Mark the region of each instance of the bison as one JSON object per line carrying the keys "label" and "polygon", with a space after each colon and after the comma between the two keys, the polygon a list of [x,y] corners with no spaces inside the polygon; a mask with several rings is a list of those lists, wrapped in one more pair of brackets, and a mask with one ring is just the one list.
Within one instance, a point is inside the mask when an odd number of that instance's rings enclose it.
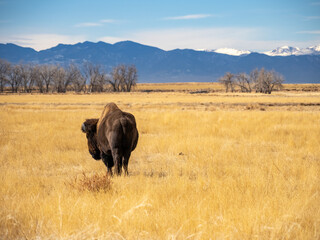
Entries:
{"label": "bison", "polygon": [[136,147],[137,145],[139,134],[136,125],[135,117],[129,113],[121,111],[115,103],[110,103],[105,106],[100,118],[98,119],[87,119],[82,125],[81,129],[86,135],[88,144],[89,152],[95,160],[102,160],[108,169],[108,173],[112,175],[112,168],[115,164],[115,172],[119,175],[121,175],[123,164],[125,175],[128,175],[128,164],[131,153]]}

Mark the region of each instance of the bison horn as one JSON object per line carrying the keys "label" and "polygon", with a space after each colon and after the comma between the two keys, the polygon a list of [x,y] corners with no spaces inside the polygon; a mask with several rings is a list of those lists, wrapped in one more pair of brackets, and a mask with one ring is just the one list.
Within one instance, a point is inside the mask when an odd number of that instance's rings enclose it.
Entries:
{"label": "bison horn", "polygon": [[86,132],[86,128],[84,123],[83,122],[81,129],[84,133]]}

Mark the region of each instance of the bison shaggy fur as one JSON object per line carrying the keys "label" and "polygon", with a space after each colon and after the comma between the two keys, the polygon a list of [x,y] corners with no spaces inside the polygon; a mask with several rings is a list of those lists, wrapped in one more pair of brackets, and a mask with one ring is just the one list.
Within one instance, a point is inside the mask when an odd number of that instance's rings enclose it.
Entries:
{"label": "bison shaggy fur", "polygon": [[121,175],[123,165],[125,174],[128,175],[128,165],[131,152],[136,148],[139,136],[136,124],[135,117],[129,113],[121,111],[115,103],[110,103],[105,106],[99,119],[87,119],[82,125],[81,129],[86,134],[89,152],[95,160],[102,160],[108,169],[108,173],[112,174],[112,168],[114,165],[116,174]]}

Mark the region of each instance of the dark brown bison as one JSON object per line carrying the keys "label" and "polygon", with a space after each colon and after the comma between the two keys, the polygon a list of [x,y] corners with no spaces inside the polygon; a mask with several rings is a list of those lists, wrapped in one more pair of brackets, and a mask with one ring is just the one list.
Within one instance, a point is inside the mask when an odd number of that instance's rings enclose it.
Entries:
{"label": "dark brown bison", "polygon": [[115,164],[115,172],[121,176],[122,164],[126,175],[128,175],[128,164],[131,153],[136,147],[139,135],[138,132],[135,119],[133,115],[129,113],[121,111],[115,103],[108,103],[105,107],[99,119],[87,119],[82,125],[82,130],[87,136],[89,152],[95,160],[102,160],[108,169],[108,173],[112,174],[112,168]]}

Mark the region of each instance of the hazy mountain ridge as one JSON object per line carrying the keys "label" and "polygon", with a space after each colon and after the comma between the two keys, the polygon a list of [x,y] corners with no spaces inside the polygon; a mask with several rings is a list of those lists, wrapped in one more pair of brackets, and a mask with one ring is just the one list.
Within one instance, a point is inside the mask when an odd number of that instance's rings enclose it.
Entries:
{"label": "hazy mountain ridge", "polygon": [[264,54],[252,53],[236,56],[214,52],[204,51],[198,51],[190,49],[178,49],[167,51],[154,47],[144,45],[129,41],[124,41],[113,44],[109,44],[104,42],[86,42],[70,45],[60,44],[55,47],[37,52],[30,48],[26,48],[11,44],[0,44],[0,58],[5,59],[13,63],[20,63],[18,62],[41,64],[59,64],[65,66],[72,62],[80,66],[86,61],[102,65],[108,71],[118,64],[135,64],[138,70],[139,78],[139,82],[160,82],[215,81],[228,71],[233,73],[244,72],[248,73],[254,69],[263,67],[270,70],[272,69],[284,75],[286,82],[311,83],[320,83],[320,55],[311,55],[269,56]]}

